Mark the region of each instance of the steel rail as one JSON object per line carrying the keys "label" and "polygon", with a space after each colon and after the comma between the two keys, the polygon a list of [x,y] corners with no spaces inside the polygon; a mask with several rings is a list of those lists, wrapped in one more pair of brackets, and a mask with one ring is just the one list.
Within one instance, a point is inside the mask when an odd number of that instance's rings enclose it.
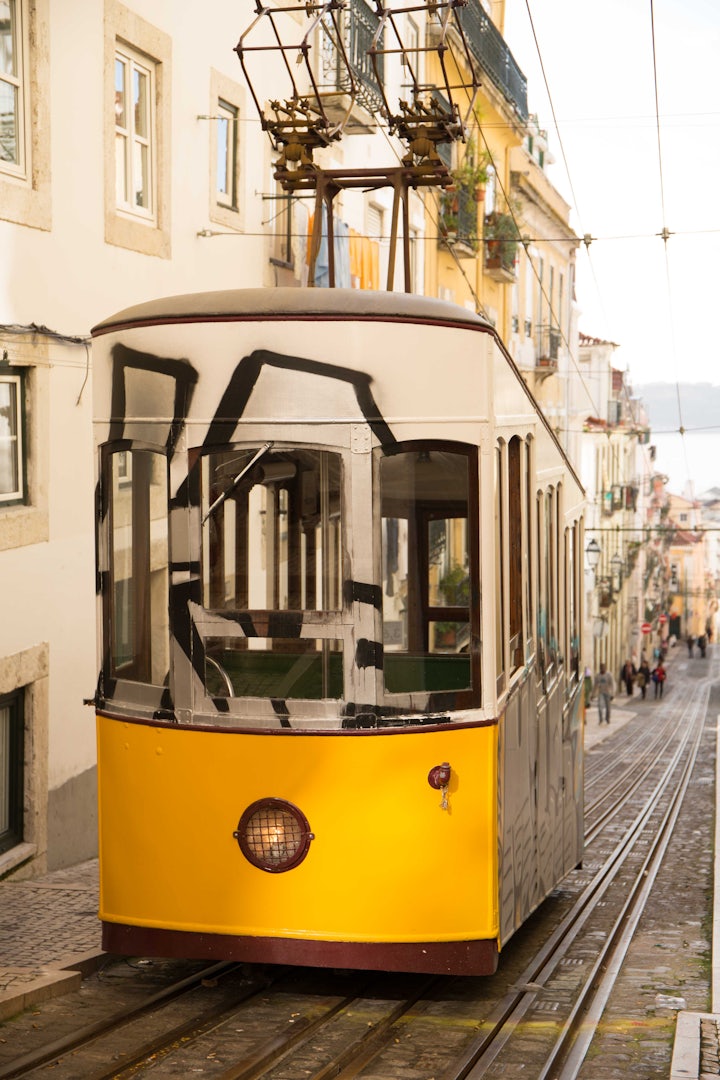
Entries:
{"label": "steel rail", "polygon": [[[566,955],[570,947],[593,912],[598,902],[606,893],[635,849],[674,775],[690,736],[687,726],[668,764],[642,809],[628,828],[621,840],[516,982],[517,989],[504,996],[482,1026],[481,1033],[466,1049],[463,1056],[446,1075],[444,1080],[478,1080],[497,1057],[535,1001],[537,995]],[[692,708],[694,717],[696,691],[684,712],[685,717]]]}
{"label": "steel rail", "polygon": [[691,721],[694,727],[694,739],[682,768],[680,780],[657,828],[654,839],[612,930],[593,965],[583,988],[537,1080],[546,1080],[561,1060],[561,1072],[553,1074],[554,1080],[574,1080],[591,1044],[613,987],[617,979],[667,851],[691,778],[699,750],[710,690],[706,685],[702,698],[695,703],[695,713]]}

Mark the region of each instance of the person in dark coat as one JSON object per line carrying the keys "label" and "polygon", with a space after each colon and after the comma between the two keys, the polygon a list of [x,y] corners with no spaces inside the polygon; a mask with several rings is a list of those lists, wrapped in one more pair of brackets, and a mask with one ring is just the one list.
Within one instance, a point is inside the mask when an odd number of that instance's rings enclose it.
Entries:
{"label": "person in dark coat", "polygon": [[645,699],[648,686],[651,680],[651,674],[649,666],[646,659],[644,657],[639,667],[636,681],[639,688],[640,688],[642,699]]}
{"label": "person in dark coat", "polygon": [[632,696],[634,683],[637,673],[637,669],[630,659],[628,658],[621,669],[619,679],[620,683],[624,683],[628,697]]}

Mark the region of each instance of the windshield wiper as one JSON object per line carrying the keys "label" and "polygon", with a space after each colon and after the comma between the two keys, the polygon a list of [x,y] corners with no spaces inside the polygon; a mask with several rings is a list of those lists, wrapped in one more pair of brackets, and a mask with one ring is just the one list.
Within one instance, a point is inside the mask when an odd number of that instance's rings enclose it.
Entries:
{"label": "windshield wiper", "polygon": [[201,525],[204,525],[207,520],[226,500],[232,493],[243,478],[250,470],[274,445],[274,441],[269,441],[262,446],[248,463],[232,481],[228,488],[220,495],[210,507],[202,519]]}

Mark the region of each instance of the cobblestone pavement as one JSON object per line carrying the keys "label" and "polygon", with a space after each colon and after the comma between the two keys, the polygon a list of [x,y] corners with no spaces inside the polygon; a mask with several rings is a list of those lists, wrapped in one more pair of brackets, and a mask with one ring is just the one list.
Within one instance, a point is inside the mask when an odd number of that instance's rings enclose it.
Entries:
{"label": "cobblestone pavement", "polygon": [[10,879],[0,882],[0,1021],[35,1002],[79,986],[84,971],[91,970],[96,960],[102,956],[100,924],[97,916],[98,902],[98,865],[96,859],[71,868],[50,873],[33,880],[14,881]]}

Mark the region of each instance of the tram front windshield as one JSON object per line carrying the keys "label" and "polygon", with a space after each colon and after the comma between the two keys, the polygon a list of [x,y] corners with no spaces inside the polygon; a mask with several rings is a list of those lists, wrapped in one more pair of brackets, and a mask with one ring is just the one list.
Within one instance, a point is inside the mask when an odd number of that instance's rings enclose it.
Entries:
{"label": "tram front windshield", "polygon": [[[201,475],[203,531],[203,605],[207,610],[247,613],[236,620],[241,632],[235,636],[209,636],[206,640],[206,685],[209,693],[236,697],[339,698],[343,695],[342,643],[331,631],[342,607],[341,487],[342,469],[339,454],[306,448],[276,451],[255,447],[207,454],[202,458]],[[326,617],[303,617],[310,612],[325,613]]]}

